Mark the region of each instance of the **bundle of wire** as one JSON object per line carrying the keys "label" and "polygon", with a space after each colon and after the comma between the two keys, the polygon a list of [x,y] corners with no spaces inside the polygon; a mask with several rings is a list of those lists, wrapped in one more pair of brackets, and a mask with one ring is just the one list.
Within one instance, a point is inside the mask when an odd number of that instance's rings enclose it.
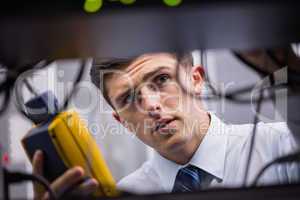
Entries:
{"label": "bundle of wire", "polygon": [[[0,83],[0,94],[2,97],[2,103],[0,107],[0,116],[4,115],[4,114],[8,107],[11,97],[11,92],[13,87],[16,86],[15,92],[16,102],[16,106],[19,112],[26,117],[28,117],[27,113],[22,106],[21,97],[20,98],[21,90],[21,85],[15,85],[18,78],[21,74],[29,70],[35,69],[38,70],[43,69],[50,65],[54,61],[41,61],[36,64],[32,64],[21,67],[19,66],[11,67],[13,66],[9,66],[0,65],[1,82]],[[48,191],[50,199],[59,199],[59,196],[52,190],[48,181],[43,177],[39,175],[16,171],[11,171],[3,168],[4,176],[4,198],[9,200],[9,185],[25,181],[32,181],[36,182],[40,184]],[[73,88],[69,94],[66,97],[63,104],[59,109],[60,111],[65,109],[68,105],[69,101],[75,93],[77,85],[82,80],[83,74],[87,61],[82,60],[79,71],[75,80]],[[37,93],[26,78],[22,81],[24,81],[25,85],[29,91],[35,95],[37,95]]]}

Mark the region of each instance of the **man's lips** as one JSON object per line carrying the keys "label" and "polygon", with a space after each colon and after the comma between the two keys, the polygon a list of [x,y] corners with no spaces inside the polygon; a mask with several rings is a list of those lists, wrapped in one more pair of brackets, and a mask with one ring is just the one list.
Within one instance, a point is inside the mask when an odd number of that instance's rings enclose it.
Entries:
{"label": "man's lips", "polygon": [[163,128],[165,127],[173,121],[176,119],[174,118],[165,118],[158,120],[155,124],[154,132],[158,131]]}

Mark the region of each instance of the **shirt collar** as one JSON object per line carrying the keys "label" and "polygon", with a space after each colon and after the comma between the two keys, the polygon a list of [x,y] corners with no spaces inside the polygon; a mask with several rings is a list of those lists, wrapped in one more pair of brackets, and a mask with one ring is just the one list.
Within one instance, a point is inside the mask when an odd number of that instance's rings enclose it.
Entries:
{"label": "shirt collar", "polygon": [[226,128],[226,124],[221,121],[215,114],[209,112],[211,118],[210,125],[206,134],[198,148],[189,163],[185,165],[180,165],[163,157],[156,152],[155,151],[154,155],[152,159],[154,169],[158,174],[163,186],[166,191],[171,191],[173,187],[178,170],[189,164],[195,165],[208,173],[221,180],[223,179],[225,158],[227,142]]}

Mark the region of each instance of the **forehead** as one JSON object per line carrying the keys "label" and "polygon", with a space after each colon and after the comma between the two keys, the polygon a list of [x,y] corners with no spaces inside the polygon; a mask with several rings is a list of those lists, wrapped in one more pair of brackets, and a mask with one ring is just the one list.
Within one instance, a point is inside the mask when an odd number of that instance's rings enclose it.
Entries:
{"label": "forehead", "polygon": [[156,71],[160,68],[164,67],[176,70],[177,60],[174,55],[167,53],[156,53],[154,54],[145,54],[141,56],[136,59],[128,66],[121,70],[116,70],[110,77],[107,81],[107,92],[110,99],[116,97],[121,92],[129,89],[135,85],[140,83],[145,75],[151,72]]}

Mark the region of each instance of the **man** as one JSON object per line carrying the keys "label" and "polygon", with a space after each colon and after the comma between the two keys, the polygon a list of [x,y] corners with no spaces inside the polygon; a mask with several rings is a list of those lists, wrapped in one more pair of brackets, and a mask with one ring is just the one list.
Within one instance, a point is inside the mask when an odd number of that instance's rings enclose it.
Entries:
{"label": "man", "polygon": [[[104,97],[114,110],[113,114],[116,119],[133,133],[143,142],[155,150],[155,155],[140,168],[119,182],[118,187],[123,190],[140,194],[162,192],[172,192],[192,191],[214,187],[237,187],[243,184],[251,138],[253,125],[249,124],[241,125],[229,125],[224,123],[213,113],[206,111],[201,100],[205,74],[203,66],[193,66],[192,58],[188,56],[181,58],[174,54],[166,53],[148,53],[131,60],[123,59],[117,59],[93,64],[91,72],[92,81],[102,92]],[[249,185],[263,166],[274,159],[297,149],[296,144],[284,123],[265,124],[259,123],[257,129],[257,135],[248,176],[246,182]],[[276,166],[267,171],[260,180],[259,184],[289,183],[298,180],[299,169],[295,164]],[[79,180],[83,173],[79,168],[70,170],[52,184],[55,191],[64,191],[59,189],[60,186],[68,187],[70,180],[73,184]],[[42,152],[38,152],[34,158],[34,170],[41,175]],[[97,185],[93,179],[84,191],[91,192]],[[43,192],[36,192],[41,196]]]}

